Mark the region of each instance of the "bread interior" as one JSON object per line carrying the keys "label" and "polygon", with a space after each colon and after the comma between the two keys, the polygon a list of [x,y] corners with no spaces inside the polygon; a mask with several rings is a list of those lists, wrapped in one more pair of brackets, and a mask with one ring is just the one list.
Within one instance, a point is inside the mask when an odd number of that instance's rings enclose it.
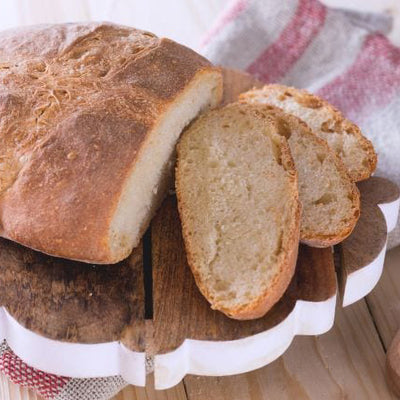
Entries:
{"label": "bread interior", "polygon": [[175,162],[175,145],[183,129],[203,110],[216,105],[219,101],[221,89],[221,77],[218,71],[202,72],[197,75],[189,86],[169,108],[157,125],[149,135],[131,174],[128,179],[116,209],[109,231],[109,244],[113,259],[117,261],[127,257],[133,248],[137,246],[143,234],[170,187],[172,173]]}

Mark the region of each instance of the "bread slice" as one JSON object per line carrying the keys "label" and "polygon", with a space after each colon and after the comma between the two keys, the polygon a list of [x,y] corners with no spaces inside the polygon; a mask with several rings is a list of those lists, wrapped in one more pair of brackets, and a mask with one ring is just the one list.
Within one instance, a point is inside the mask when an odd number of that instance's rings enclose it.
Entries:
{"label": "bread slice", "polygon": [[0,33],[0,168],[0,235],[50,255],[99,264],[115,263],[127,257],[137,244],[166,193],[175,162],[175,145],[184,127],[203,110],[218,104],[222,94],[222,77],[219,69],[191,50],[167,39],[161,39],[150,33],[108,23],[77,23],[20,28]]}
{"label": "bread slice", "polygon": [[241,99],[247,100],[251,99],[256,100],[261,103],[271,104],[281,108],[286,112],[293,114],[304,121],[311,128],[312,132],[321,138],[326,140],[328,144],[341,158],[351,179],[356,182],[366,179],[374,172],[377,162],[377,157],[371,142],[363,136],[359,128],[353,123],[347,119],[336,109],[326,101],[304,90],[275,84],[273,85],[267,85],[260,89],[256,89],[241,95]]}
{"label": "bread slice", "polygon": [[209,112],[199,117],[184,133],[178,145],[178,155],[176,171],[176,189],[185,245],[189,264],[193,272],[197,285],[212,307],[235,319],[251,319],[261,317],[281,298],[293,275],[296,261],[299,237],[300,205],[298,198],[297,177],[286,139],[275,133],[274,121],[264,114],[261,106],[234,103],[220,109]]}
{"label": "bread slice", "polygon": [[[302,204],[302,213],[300,233],[300,238],[302,242],[314,247],[326,247],[334,245],[344,240],[353,230],[360,214],[360,202],[358,189],[349,177],[341,160],[329,147],[325,141],[314,135],[306,124],[298,118],[290,114],[285,113],[275,106],[265,105],[265,115],[274,118],[276,133],[282,135],[287,139],[298,174],[299,186],[299,197]],[[257,103],[256,98],[245,98],[248,102]]]}

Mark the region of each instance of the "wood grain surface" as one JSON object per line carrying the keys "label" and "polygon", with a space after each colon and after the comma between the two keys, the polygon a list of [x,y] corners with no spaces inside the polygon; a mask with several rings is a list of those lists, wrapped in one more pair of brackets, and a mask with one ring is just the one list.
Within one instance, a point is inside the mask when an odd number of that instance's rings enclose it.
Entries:
{"label": "wood grain surface", "polygon": [[[148,388],[139,390],[128,387],[112,400],[158,399],[217,400],[315,400],[363,400],[398,399],[386,383],[384,367],[385,359],[385,348],[389,345],[400,326],[400,247],[388,252],[382,278],[372,293],[366,298],[347,308],[338,307],[334,326],[330,332],[318,337],[297,337],[285,354],[273,363],[261,369],[244,374],[226,377],[203,377],[189,376],[178,386],[172,389],[155,393],[153,397],[146,397],[150,392],[150,382]],[[176,390],[180,391],[186,397],[176,397]]]}
{"label": "wood grain surface", "polygon": [[129,348],[136,351],[144,351],[145,328],[144,323],[144,293],[142,255],[142,244],[133,252],[130,257],[117,265],[97,266],[51,257],[24,247],[4,239],[0,239],[0,288],[0,304],[5,306],[11,315],[28,329],[50,338],[62,341],[88,343],[110,342],[119,339]]}
{"label": "wood grain surface", "polygon": [[[181,230],[174,200],[169,198],[160,209],[150,232],[145,240],[145,256],[141,244],[128,259],[116,265],[100,266],[59,259],[39,253],[4,239],[0,239],[0,284],[5,290],[0,291],[0,303],[25,327],[46,337],[67,342],[96,343],[121,340],[131,350],[163,353],[179,346],[186,337],[220,340],[233,340],[264,331],[282,321],[292,310],[298,298],[320,301],[332,297],[337,290],[331,253],[329,249],[322,250],[303,247],[300,253],[298,273],[284,297],[265,318],[255,321],[240,322],[230,320],[218,312],[212,311],[197,289],[187,266],[185,253],[180,234]],[[224,102],[234,101],[242,91],[260,84],[249,75],[238,71],[224,70]],[[153,334],[147,334],[147,342],[145,346],[145,313],[150,320],[155,308]],[[155,268],[153,293],[151,293],[151,263]],[[200,320],[190,316],[200,314],[204,323],[195,323]],[[144,277],[150,282],[145,293]],[[150,239],[153,245],[153,254],[149,253],[151,245]]]}
{"label": "wood grain surface", "polygon": [[239,322],[231,319],[219,312],[211,309],[209,304],[200,293],[196,285],[186,259],[175,197],[170,196],[165,201],[161,209],[152,223],[153,277],[153,288],[154,312],[153,316],[154,332],[154,354],[162,354],[179,347],[186,338],[202,340],[235,340],[268,330],[280,322],[293,310],[297,299],[317,302],[326,300],[335,295],[336,291],[336,279],[331,248],[316,249],[305,246],[300,246],[295,275],[283,298],[262,318],[256,320]]}
{"label": "wood grain surface", "polygon": [[378,205],[392,202],[399,197],[399,188],[394,183],[387,179],[379,177],[372,177],[365,181],[361,182],[357,184],[360,191],[361,205],[361,215],[352,234],[335,248],[340,254],[341,267],[337,270],[340,290],[343,292],[348,276],[361,268],[371,263],[379,254],[385,245],[387,237],[387,230],[385,218]]}

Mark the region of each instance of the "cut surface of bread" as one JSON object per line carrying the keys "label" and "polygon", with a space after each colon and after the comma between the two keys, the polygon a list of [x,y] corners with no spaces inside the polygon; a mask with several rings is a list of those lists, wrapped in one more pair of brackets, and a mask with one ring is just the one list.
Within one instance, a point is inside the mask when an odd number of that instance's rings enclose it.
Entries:
{"label": "cut surface of bread", "polygon": [[[170,186],[173,169],[175,165],[175,145],[184,127],[204,109],[217,104],[218,98],[214,90],[218,88],[219,75],[211,72],[207,77],[202,76],[195,80],[186,91],[165,114],[150,136],[147,144],[143,149],[133,171],[128,180],[120,199],[110,227],[111,251],[119,258],[125,258],[131,253],[132,246],[136,247],[155,212],[161,204]],[[128,247],[125,238],[127,238],[129,244]]]}
{"label": "cut surface of bread", "polygon": [[[329,147],[325,141],[314,135],[306,124],[298,118],[286,113],[274,106],[265,105],[265,115],[274,118],[276,133],[286,137],[298,173],[299,189],[299,197],[302,204],[302,213],[300,233],[300,238],[302,242],[314,247],[328,247],[343,241],[353,230],[360,214],[360,202],[358,189],[349,177],[341,160]],[[257,101],[253,98],[249,98],[250,102]]]}
{"label": "cut surface of bread", "polygon": [[183,134],[177,148],[176,189],[185,245],[189,264],[193,272],[197,285],[212,307],[235,319],[249,319],[261,317],[280,299],[293,276],[297,254],[299,235],[300,205],[298,198],[297,177],[286,139],[274,132],[274,122],[260,111],[260,106],[234,103],[220,109],[209,112],[199,117]]}
{"label": "cut surface of bread", "polygon": [[240,96],[244,100],[248,100],[253,99],[260,103],[270,104],[279,107],[284,111],[292,114],[303,120],[311,129],[313,133],[327,141],[328,145],[336,152],[343,162],[351,179],[356,182],[366,179],[374,172],[377,162],[377,157],[372,144],[368,139],[363,136],[359,128],[353,123],[347,119],[336,109],[326,101],[304,90],[286,86],[273,84],[274,85],[267,85],[260,89],[254,89]]}
{"label": "cut surface of bread", "polygon": [[173,168],[176,142],[184,127],[203,110],[218,104],[222,94],[222,79],[220,71],[195,52],[168,39],[161,39],[150,33],[109,23],[73,23],[75,24],[43,25],[0,32],[0,235],[29,247],[54,256],[99,264],[115,263],[127,257],[136,245],[167,190]]}

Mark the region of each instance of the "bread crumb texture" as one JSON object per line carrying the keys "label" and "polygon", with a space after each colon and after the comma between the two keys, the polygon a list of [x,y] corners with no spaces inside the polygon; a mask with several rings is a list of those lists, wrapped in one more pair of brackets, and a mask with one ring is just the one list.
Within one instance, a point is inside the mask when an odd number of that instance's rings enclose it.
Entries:
{"label": "bread crumb texture", "polygon": [[[178,162],[176,174],[176,186],[179,206],[188,258],[200,289],[213,307],[235,318],[257,317],[263,315],[283,293],[292,275],[295,261],[287,259],[298,245],[299,211],[296,173],[284,138],[273,132],[273,122],[263,115],[258,107],[236,103],[203,115],[191,125],[183,135],[178,146]],[[276,282],[282,279],[283,285]],[[258,309],[253,315],[252,310]]]}
{"label": "bread crumb texture", "polygon": [[[316,247],[326,247],[336,244],[344,239],[352,232],[360,214],[359,194],[356,186],[349,177],[341,160],[322,138],[317,137],[303,121],[296,117],[283,111],[277,107],[266,104],[263,112],[273,120],[272,126],[276,133],[286,138],[298,173],[300,200],[302,204],[302,213],[300,237],[303,242]],[[257,96],[250,96],[242,95],[242,101],[254,104],[262,104]]]}

